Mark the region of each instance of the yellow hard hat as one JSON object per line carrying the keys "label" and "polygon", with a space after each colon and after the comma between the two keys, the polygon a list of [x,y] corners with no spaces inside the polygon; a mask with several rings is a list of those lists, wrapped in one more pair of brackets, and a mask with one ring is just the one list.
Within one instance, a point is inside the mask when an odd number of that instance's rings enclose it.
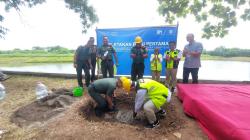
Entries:
{"label": "yellow hard hat", "polygon": [[139,36],[138,35],[135,39],[135,43],[142,43],[142,38]]}
{"label": "yellow hard hat", "polygon": [[131,87],[131,80],[125,77],[120,77],[120,81],[121,79],[123,89],[127,92],[129,92]]}

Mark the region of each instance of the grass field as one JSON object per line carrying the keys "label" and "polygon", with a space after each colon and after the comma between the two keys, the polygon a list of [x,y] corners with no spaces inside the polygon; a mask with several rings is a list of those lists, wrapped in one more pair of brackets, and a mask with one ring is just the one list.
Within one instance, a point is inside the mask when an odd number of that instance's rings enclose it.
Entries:
{"label": "grass field", "polygon": [[17,66],[20,65],[27,65],[37,63],[68,63],[73,62],[73,54],[12,54],[14,55],[10,54],[6,55],[7,54],[0,54],[0,65],[10,66],[13,65]]}
{"label": "grass field", "polygon": [[[16,65],[14,66],[23,65],[28,65],[36,63],[72,63],[73,61],[73,54],[0,54],[0,65],[9,66]],[[218,56],[202,55],[202,60],[213,60],[232,61],[239,61],[250,62],[250,57],[224,57]]]}

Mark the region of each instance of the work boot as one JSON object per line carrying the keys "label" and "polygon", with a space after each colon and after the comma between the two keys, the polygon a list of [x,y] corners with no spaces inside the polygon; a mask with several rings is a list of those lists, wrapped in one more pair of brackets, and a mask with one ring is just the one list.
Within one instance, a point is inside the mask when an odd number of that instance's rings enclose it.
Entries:
{"label": "work boot", "polygon": [[173,86],[171,89],[172,94],[173,93],[174,93],[175,88]]}
{"label": "work boot", "polygon": [[95,108],[95,115],[98,117],[102,117],[102,116],[104,113],[101,109]]}
{"label": "work boot", "polygon": [[160,124],[159,120],[156,120],[155,122],[151,124],[149,123],[144,127],[148,128],[156,128],[160,126]]}

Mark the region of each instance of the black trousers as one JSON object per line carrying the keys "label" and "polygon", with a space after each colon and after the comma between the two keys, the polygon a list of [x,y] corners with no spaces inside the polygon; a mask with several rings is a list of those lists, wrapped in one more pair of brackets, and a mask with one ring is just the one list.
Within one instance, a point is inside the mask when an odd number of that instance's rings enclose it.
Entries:
{"label": "black trousers", "polygon": [[91,81],[93,82],[95,80],[95,76],[96,64],[96,57],[91,57],[91,62],[92,66],[91,73]]}
{"label": "black trousers", "polygon": [[131,79],[132,81],[136,81],[137,79],[137,75],[138,77],[138,79],[142,79],[144,74],[144,67],[145,69],[144,63],[132,63],[131,74]]}
{"label": "black trousers", "polygon": [[183,83],[188,83],[189,76],[190,72],[192,76],[192,83],[198,83],[198,74],[199,68],[185,68],[184,66],[183,71]]}
{"label": "black trousers", "polygon": [[77,65],[76,69],[77,75],[78,85],[81,87],[83,87],[82,76],[82,70],[84,70],[85,80],[85,85],[88,87],[90,83],[90,77],[89,66],[87,61],[77,61]]}
{"label": "black trousers", "polygon": [[107,78],[107,71],[109,73],[109,77],[112,78],[114,77],[114,73],[113,62],[112,60],[102,60],[101,65],[101,69],[103,76],[103,78]]}
{"label": "black trousers", "polygon": [[98,91],[96,91],[92,83],[88,88],[88,92],[91,97],[97,102],[97,107],[95,108],[103,111],[106,111],[108,108],[108,104],[105,98],[98,93]]}

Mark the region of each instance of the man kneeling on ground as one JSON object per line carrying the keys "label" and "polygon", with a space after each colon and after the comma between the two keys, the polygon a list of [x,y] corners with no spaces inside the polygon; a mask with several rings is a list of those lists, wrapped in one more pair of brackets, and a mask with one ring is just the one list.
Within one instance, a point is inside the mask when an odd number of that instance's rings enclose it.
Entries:
{"label": "man kneeling on ground", "polygon": [[[101,116],[106,112],[118,111],[116,110],[114,103],[114,92],[116,88],[122,88],[122,82],[120,78],[116,79],[117,78],[103,78],[105,79],[100,79],[93,82],[88,88],[88,92],[91,97],[97,102],[97,107],[96,105],[95,112],[96,116]],[[101,95],[102,94],[106,97],[104,97]]]}
{"label": "man kneeling on ground", "polygon": [[133,81],[133,83],[131,80],[124,77],[121,77],[122,85],[127,92],[132,91],[130,92],[135,91],[136,93],[135,104],[134,113],[133,117],[135,118],[142,107],[143,105],[143,109],[146,116],[148,120],[148,125],[145,126],[148,128],[154,128],[159,126],[160,124],[158,119],[157,116],[166,116],[166,111],[161,108],[166,102],[167,101],[169,102],[171,98],[171,93],[168,88],[167,88],[162,84],[153,80],[149,79],[141,79],[137,81]]}

